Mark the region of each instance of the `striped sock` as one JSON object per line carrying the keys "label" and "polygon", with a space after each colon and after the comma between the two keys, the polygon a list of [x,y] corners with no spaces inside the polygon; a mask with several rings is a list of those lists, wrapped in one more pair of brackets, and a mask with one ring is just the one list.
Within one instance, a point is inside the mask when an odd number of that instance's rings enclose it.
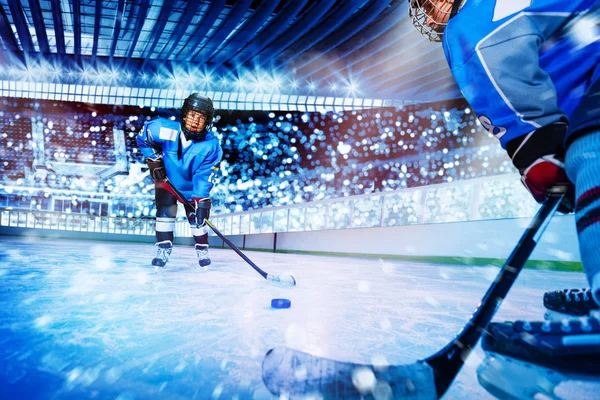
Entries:
{"label": "striped sock", "polygon": [[576,196],[576,205],[575,214],[581,258],[586,275],[596,302],[600,305],[600,130],[579,138],[572,143],[567,152],[566,159],[566,167],[568,175],[575,184]]}
{"label": "striped sock", "polygon": [[161,242],[167,240],[173,242],[174,238],[175,222],[177,218],[163,217],[156,217],[156,223],[155,227],[156,231],[156,241]]}

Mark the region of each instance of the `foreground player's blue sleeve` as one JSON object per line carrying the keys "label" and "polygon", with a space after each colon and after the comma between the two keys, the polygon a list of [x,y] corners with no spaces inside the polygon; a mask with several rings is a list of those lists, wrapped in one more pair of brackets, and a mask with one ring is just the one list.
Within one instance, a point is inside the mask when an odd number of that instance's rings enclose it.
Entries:
{"label": "foreground player's blue sleeve", "polygon": [[[500,32],[479,42],[470,57],[463,63],[451,61],[452,72],[463,94],[476,113],[482,126],[499,140],[504,148],[510,140],[529,133],[543,126],[566,119],[564,112],[558,107],[556,91],[551,78],[539,65],[539,57],[541,42],[539,35],[527,20],[515,21],[508,38]],[[451,60],[452,52],[445,45],[447,57]]]}
{"label": "foreground player's blue sleeve", "polygon": [[458,85],[478,116],[482,126],[500,140],[503,147],[512,139],[525,135],[541,127],[557,122],[568,122],[572,131],[596,123],[600,116],[598,111],[585,110],[585,116],[574,112],[584,97],[595,96],[589,91],[599,66],[598,41],[585,37],[583,42],[577,33],[581,30],[590,29],[590,23],[597,20],[598,0],[469,0],[449,22],[444,33],[443,48],[452,72]]}

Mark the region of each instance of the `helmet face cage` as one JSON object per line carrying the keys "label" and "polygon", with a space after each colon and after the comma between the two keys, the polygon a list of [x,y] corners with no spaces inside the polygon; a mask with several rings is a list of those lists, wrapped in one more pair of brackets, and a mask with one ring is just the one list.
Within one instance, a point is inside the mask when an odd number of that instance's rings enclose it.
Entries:
{"label": "helmet face cage", "polygon": [[[201,141],[205,139],[206,135],[211,127],[214,118],[215,110],[212,102],[210,98],[201,95],[197,93],[193,93],[185,99],[184,103],[181,109],[180,116],[181,121],[180,124],[181,129],[187,140]],[[206,118],[204,129],[200,132],[195,132],[186,128],[184,119],[190,111],[196,111],[202,113]]]}
{"label": "helmet face cage", "polygon": [[[441,42],[442,40],[444,31],[449,20],[457,10],[454,3],[450,11],[440,8],[440,5],[445,3],[438,0],[410,0],[409,9],[409,15],[413,24],[417,30],[431,42]],[[455,0],[455,4],[461,1]]]}

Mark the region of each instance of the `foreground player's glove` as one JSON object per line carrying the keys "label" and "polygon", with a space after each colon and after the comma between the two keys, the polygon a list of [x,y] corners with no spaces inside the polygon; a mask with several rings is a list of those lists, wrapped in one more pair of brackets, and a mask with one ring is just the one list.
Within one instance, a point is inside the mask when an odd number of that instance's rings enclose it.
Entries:
{"label": "foreground player's glove", "polygon": [[573,211],[574,199],[574,187],[567,176],[564,165],[564,141],[567,125],[563,123],[556,123],[538,129],[530,134],[516,138],[507,143],[506,149],[514,164],[521,174],[521,181],[533,196],[538,203],[544,202],[550,192],[567,192],[566,196],[558,210],[563,213],[569,213]]}
{"label": "foreground player's glove", "polygon": [[167,178],[165,166],[161,155],[156,158],[154,159],[148,157],[145,161],[149,168],[151,177],[153,178],[155,182],[162,182]]}

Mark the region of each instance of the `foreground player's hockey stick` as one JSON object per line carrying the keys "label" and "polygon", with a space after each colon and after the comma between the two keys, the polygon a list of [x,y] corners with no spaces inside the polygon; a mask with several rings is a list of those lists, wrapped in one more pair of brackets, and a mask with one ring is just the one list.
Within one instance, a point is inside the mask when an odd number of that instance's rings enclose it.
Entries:
{"label": "foreground player's hockey stick", "polygon": [[[257,272],[270,283],[276,286],[285,287],[292,287],[296,285],[296,279],[291,275],[275,275],[267,273],[250,260],[242,251],[229,240],[207,219],[205,219],[206,224],[233,250],[253,268]],[[194,211],[195,208],[173,185],[167,178],[164,182],[166,183],[182,204]]]}
{"label": "foreground player's hockey stick", "polygon": [[299,351],[283,347],[274,348],[268,351],[263,361],[262,368],[263,382],[272,393],[287,396],[315,394],[325,399],[358,399],[377,391],[378,384],[386,398],[390,398],[390,388],[393,399],[439,399],[449,387],[503,300],[532,252],[563,198],[564,194],[555,194],[548,198],[535,216],[467,324],[453,340],[437,353],[413,364],[382,367],[338,361],[318,357]]}

